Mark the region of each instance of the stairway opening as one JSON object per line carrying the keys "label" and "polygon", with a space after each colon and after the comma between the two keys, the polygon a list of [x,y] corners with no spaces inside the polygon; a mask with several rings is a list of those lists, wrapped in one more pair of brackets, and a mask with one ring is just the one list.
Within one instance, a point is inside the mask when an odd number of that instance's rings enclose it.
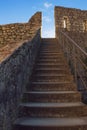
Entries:
{"label": "stairway opening", "polygon": [[47,14],[43,13],[42,16],[42,22],[41,35],[42,38],[55,38],[55,29],[54,20],[53,16],[54,18],[53,14],[53,10],[52,12]]}

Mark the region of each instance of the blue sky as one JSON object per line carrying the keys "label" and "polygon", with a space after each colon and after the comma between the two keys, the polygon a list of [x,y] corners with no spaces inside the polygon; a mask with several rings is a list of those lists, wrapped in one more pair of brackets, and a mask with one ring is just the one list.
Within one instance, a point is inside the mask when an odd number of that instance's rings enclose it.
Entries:
{"label": "blue sky", "polygon": [[85,10],[87,10],[87,0],[58,0],[0,0],[0,24],[19,23],[17,22],[21,23],[22,22],[27,22],[34,13],[38,11],[42,11],[43,16],[42,29],[42,37],[54,37],[55,33],[53,32],[55,32],[54,25],[54,9],[55,5],[58,6],[63,6],[68,7],[77,8]]}

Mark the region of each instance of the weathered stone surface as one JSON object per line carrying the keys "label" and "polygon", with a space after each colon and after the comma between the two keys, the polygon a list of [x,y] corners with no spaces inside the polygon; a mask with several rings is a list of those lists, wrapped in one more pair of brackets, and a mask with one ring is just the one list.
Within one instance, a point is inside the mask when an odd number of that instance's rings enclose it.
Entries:
{"label": "weathered stone surface", "polygon": [[[55,28],[56,38],[60,37],[59,36],[59,30],[61,30],[67,33],[76,43],[80,45],[81,48],[85,49],[87,46],[87,12],[86,10],[82,10],[73,8],[68,8],[57,6],[55,8]],[[66,28],[64,28],[64,17],[66,20]]]}
{"label": "weathered stone surface", "polygon": [[[32,16],[28,23],[17,23],[4,25],[0,25],[0,46],[7,45],[9,43],[16,42],[20,42],[22,39],[23,41],[26,40],[30,39],[30,36],[32,39],[36,31],[40,28],[41,24],[41,12],[37,12],[36,14]],[[33,29],[33,33],[32,31]]]}
{"label": "weathered stone surface", "polygon": [[[40,46],[40,42],[41,38],[40,36],[41,20],[41,13],[40,13],[36,13],[33,17],[35,18],[33,19],[39,19],[34,21],[25,24],[13,24],[2,26],[0,26],[0,30],[1,29],[3,33],[1,37],[0,36],[1,43],[3,47],[0,48],[0,63],[1,61],[0,68],[0,130],[11,130],[11,127],[13,122],[17,117],[18,109],[19,105],[22,95],[26,88],[25,88],[28,82],[29,82],[29,78],[32,72],[33,67],[35,62],[35,59],[37,55],[38,50]],[[33,22],[33,26],[32,27],[31,24]],[[37,20],[37,24],[35,23]],[[38,14],[38,18],[37,15],[37,14]],[[33,30],[32,32],[30,31]],[[30,28],[31,27],[31,30]]]}
{"label": "weathered stone surface", "polygon": [[[68,8],[57,6],[55,8],[55,20],[56,32],[57,34],[57,30],[60,29],[64,30],[64,17],[66,19],[67,29],[69,31],[79,31],[80,32],[87,31],[87,11],[78,9],[70,8]],[[85,29],[84,27],[85,25]]]}
{"label": "weathered stone surface", "polygon": [[[78,74],[77,75],[78,86],[78,90],[82,91],[85,90],[85,87],[82,86],[87,86],[87,57],[86,55],[82,53],[81,48],[82,50],[83,48],[83,51],[87,52],[87,10],[83,10],[71,8],[68,8],[56,6],[55,9],[55,26],[56,38],[59,39],[61,45],[64,49],[66,54],[64,55],[67,55],[67,59],[69,59],[69,64],[71,68],[71,71],[75,73],[74,69],[75,70],[76,70]],[[67,40],[69,39],[65,37],[67,36],[61,35],[63,34],[59,32],[62,31],[66,33],[72,40],[76,42],[76,44],[78,44],[81,49],[79,49],[69,40]],[[83,99],[85,103],[87,99],[87,98],[86,94],[83,93]],[[72,48],[76,49],[75,50],[75,52],[74,52]],[[75,64],[76,61],[76,69],[74,65]],[[66,27],[64,27],[65,25],[66,22]],[[75,59],[73,58],[71,57],[75,57]],[[82,83],[83,82],[85,83]],[[83,85],[84,84],[86,85]]]}

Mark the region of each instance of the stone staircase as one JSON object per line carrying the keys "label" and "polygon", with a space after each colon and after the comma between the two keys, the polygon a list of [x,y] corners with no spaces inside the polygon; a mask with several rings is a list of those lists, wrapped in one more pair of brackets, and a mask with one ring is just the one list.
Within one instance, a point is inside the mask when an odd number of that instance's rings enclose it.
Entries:
{"label": "stone staircase", "polygon": [[36,65],[33,72],[30,85],[28,85],[25,92],[24,93],[22,103],[20,104],[19,113],[19,118],[15,121],[13,130],[87,130],[87,106],[81,102],[81,95],[78,91],[77,93],[77,88],[76,84],[75,84],[68,65],[61,49],[59,45],[56,40],[57,39],[42,39],[42,42]]}

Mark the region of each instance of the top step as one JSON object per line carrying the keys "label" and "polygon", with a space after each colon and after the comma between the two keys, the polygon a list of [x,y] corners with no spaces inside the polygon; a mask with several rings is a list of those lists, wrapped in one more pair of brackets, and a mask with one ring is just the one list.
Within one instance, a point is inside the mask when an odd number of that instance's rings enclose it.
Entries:
{"label": "top step", "polygon": [[55,38],[42,38],[42,43],[49,44],[53,44],[57,43],[57,39]]}

